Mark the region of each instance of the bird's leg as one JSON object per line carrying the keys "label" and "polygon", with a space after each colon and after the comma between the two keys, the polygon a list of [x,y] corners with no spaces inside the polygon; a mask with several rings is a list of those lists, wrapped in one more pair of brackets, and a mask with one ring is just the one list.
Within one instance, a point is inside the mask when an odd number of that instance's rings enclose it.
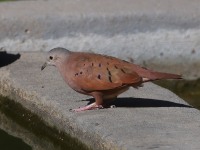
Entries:
{"label": "bird's leg", "polygon": [[94,92],[90,94],[95,98],[95,102],[86,106],[78,108],[79,109],[73,109],[73,111],[78,112],[87,110],[100,109],[105,108],[102,106],[103,102],[102,94],[98,92]]}

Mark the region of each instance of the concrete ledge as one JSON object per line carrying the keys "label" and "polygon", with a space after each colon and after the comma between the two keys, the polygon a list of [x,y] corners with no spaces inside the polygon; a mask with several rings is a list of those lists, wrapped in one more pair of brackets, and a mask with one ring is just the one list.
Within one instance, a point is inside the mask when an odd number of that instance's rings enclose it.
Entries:
{"label": "concrete ledge", "polygon": [[80,101],[89,98],[85,96],[78,94],[65,85],[62,79],[54,67],[49,67],[42,72],[39,70],[44,60],[44,53],[34,52],[29,53],[21,53],[21,57],[15,62],[7,66],[0,68],[0,93],[13,99],[20,103],[25,107],[29,109],[40,117],[51,126],[54,126],[60,130],[64,131],[79,139],[94,149],[125,149],[129,150],[134,149],[180,149],[184,150],[200,148],[199,139],[200,141],[200,118],[199,111],[193,108],[189,108],[185,102],[172,93],[151,83],[147,83],[144,87],[138,90],[132,89],[122,95],[115,103],[117,108],[89,111],[81,113],[74,113],[69,111],[70,108],[75,108],[87,104],[87,101]]}

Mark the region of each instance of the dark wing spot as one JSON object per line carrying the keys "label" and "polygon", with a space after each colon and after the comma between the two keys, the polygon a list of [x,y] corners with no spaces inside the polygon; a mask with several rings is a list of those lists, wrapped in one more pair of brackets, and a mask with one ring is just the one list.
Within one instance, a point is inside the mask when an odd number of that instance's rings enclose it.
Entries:
{"label": "dark wing spot", "polygon": [[107,68],[108,73],[109,77],[108,77],[110,82],[112,83],[112,78],[111,77],[112,75],[109,69]]}
{"label": "dark wing spot", "polygon": [[76,73],[75,76],[78,76],[78,73]]}
{"label": "dark wing spot", "polygon": [[84,73],[82,72],[81,70],[80,74]]}
{"label": "dark wing spot", "polygon": [[101,79],[101,75],[99,73],[98,78],[99,79]]}
{"label": "dark wing spot", "polygon": [[107,67],[108,75],[111,76],[111,73],[109,69]]}
{"label": "dark wing spot", "polygon": [[101,67],[101,63],[100,62],[99,67]]}
{"label": "dark wing spot", "polygon": [[117,69],[119,68],[115,65],[114,67]]}
{"label": "dark wing spot", "polygon": [[124,73],[127,73],[122,69],[120,70]]}
{"label": "dark wing spot", "polygon": [[92,66],[94,66],[94,63],[92,63]]}
{"label": "dark wing spot", "polygon": [[112,80],[110,75],[109,78],[109,80],[112,84]]}

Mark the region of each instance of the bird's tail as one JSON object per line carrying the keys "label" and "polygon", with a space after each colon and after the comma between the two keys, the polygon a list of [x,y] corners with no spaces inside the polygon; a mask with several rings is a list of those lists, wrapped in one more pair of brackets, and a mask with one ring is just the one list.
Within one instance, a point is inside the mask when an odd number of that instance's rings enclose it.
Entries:
{"label": "bird's tail", "polygon": [[182,79],[181,75],[174,74],[168,73],[158,72],[154,71],[144,68],[134,65],[135,66],[133,66],[136,71],[137,69],[137,73],[145,80],[143,81],[151,81],[163,79]]}
{"label": "bird's tail", "polygon": [[181,75],[167,73],[159,72],[149,71],[149,72],[146,78],[148,78],[149,80],[153,80],[168,79],[182,79]]}
{"label": "bird's tail", "polygon": [[169,73],[157,72],[152,71],[148,71],[147,74],[146,73],[144,77],[143,75],[143,82],[153,81],[157,80],[166,79],[182,79],[181,75],[173,74]]}

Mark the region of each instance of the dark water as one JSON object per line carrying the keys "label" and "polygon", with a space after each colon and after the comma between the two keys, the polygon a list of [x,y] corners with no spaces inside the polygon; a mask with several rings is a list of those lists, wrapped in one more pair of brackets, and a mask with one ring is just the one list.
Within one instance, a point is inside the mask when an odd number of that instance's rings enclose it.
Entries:
{"label": "dark water", "polygon": [[[33,114],[28,110],[24,108],[19,104],[13,101],[6,98],[4,98],[0,96],[0,129],[4,129],[0,131],[0,150],[11,150],[15,149],[20,150],[29,150],[33,149],[46,150],[88,150],[89,148],[85,145],[83,144],[75,138],[70,137],[69,135],[61,131],[59,131],[55,128],[52,128],[48,126],[37,116]],[[13,135],[10,135],[7,133],[11,133]]]}
{"label": "dark water", "polygon": [[32,150],[31,146],[30,146],[24,142],[23,143],[22,139],[18,138],[8,134],[8,133],[3,130],[0,129],[0,149],[3,150],[15,150],[13,149],[18,150]]}
{"label": "dark water", "polygon": [[170,90],[186,101],[186,102],[200,110],[200,79],[196,79],[198,80],[166,80],[156,81],[155,83],[161,86]]}

